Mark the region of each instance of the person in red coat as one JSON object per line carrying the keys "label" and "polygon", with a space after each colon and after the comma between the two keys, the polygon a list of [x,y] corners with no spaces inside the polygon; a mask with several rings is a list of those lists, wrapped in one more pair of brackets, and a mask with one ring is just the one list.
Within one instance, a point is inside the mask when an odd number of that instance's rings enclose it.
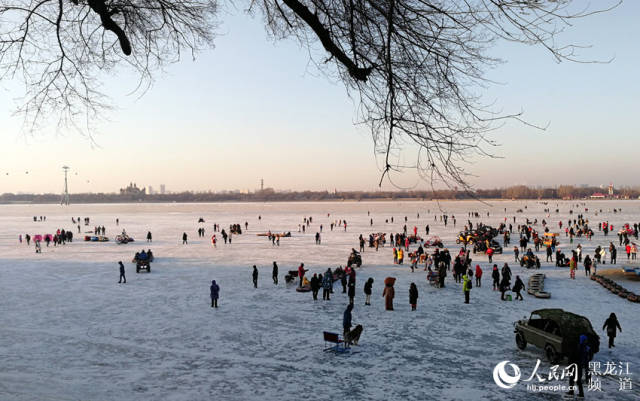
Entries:
{"label": "person in red coat", "polygon": [[481,280],[483,272],[479,265],[476,265],[475,272],[476,283],[476,287],[480,287],[481,285]]}
{"label": "person in red coat", "polygon": [[356,272],[355,269],[349,267],[348,276],[349,283],[355,283],[356,276]]}
{"label": "person in red coat", "polygon": [[492,257],[494,252],[493,248],[489,247],[486,252],[486,253],[488,257],[489,262],[492,263]]}
{"label": "person in red coat", "polygon": [[306,271],[304,268],[304,263],[301,263],[301,264],[298,269],[298,275],[300,280],[299,283],[299,287],[302,287],[303,279],[304,275]]}

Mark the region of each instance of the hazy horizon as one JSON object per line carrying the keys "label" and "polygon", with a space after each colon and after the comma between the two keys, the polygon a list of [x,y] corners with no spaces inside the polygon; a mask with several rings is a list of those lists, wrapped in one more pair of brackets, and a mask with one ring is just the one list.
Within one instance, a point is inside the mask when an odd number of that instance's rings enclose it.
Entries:
{"label": "hazy horizon", "polygon": [[[354,126],[355,108],[342,85],[320,75],[308,61],[308,54],[292,41],[274,42],[267,37],[261,18],[253,18],[240,11],[226,10],[215,48],[199,55],[197,61],[185,60],[166,69],[144,96],[126,95],[135,89],[135,79],[125,73],[104,78],[104,88],[117,108],[105,116],[93,141],[70,130],[47,128],[28,136],[21,130],[22,118],[12,114],[19,91],[12,82],[4,82],[0,88],[0,126],[4,150],[0,170],[0,192],[61,193],[63,185],[62,165],[70,166],[69,192],[114,192],[132,182],[158,189],[162,183],[171,191],[220,189],[258,189],[262,177],[267,188],[299,190],[377,190],[380,174],[370,135],[365,128]],[[501,43],[490,52],[508,61],[487,73],[487,78],[501,83],[488,89],[482,99],[504,113],[524,111],[527,122],[550,127],[542,132],[514,121],[494,131],[492,138],[503,146],[493,149],[500,159],[469,159],[470,182],[480,189],[517,185],[541,185],[582,184],[628,186],[638,182],[631,166],[636,157],[637,127],[634,116],[640,108],[640,81],[635,77],[640,54],[636,40],[640,30],[634,19],[640,14],[640,3],[627,1],[613,11],[579,20],[561,38],[566,42],[594,45],[583,52],[583,59],[614,60],[605,64],[556,63],[544,49]],[[410,169],[392,176],[396,187],[421,190],[431,189]],[[411,162],[411,152],[406,153],[402,162]],[[382,190],[397,189],[386,182]]]}
{"label": "hazy horizon", "polygon": [[[431,188],[417,189],[389,188],[383,190],[378,188],[372,190],[347,188],[302,189],[276,188],[264,186],[264,190],[273,190],[280,193],[299,192],[311,191],[312,192],[366,192],[394,192],[417,191],[431,191]],[[229,188],[207,189],[197,190],[193,189],[175,190],[165,186],[165,194],[175,194],[187,192],[200,193],[213,193],[217,194],[234,193],[249,193],[251,194],[260,192],[260,188]],[[556,189],[561,186],[573,186],[577,188],[599,188],[606,192],[608,188],[608,184],[575,184],[566,183],[555,185],[527,185],[532,189],[546,189],[551,188]],[[108,191],[91,191],[85,192],[73,191],[73,187],[69,185],[69,192],[71,195],[76,194],[83,194],[90,193],[97,194],[101,193],[106,194],[119,194],[121,189],[126,188],[131,182],[116,189]],[[149,189],[151,187],[154,195],[159,195],[161,190],[160,185],[143,185],[134,182],[139,189],[145,189],[148,196],[150,194]],[[60,194],[62,191],[43,192],[17,191],[13,194],[20,195],[39,195]],[[474,187],[473,190],[499,190],[508,188],[513,186],[507,185],[502,186],[488,187]],[[640,185],[628,186],[614,186],[614,190],[623,189],[639,189]],[[449,188],[433,188],[437,191],[450,189]],[[7,193],[13,193],[5,191],[0,194]]]}

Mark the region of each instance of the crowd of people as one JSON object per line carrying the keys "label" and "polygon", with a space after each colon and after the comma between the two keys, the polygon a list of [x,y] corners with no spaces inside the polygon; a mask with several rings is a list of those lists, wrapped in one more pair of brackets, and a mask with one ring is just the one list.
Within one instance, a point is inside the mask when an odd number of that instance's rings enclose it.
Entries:
{"label": "crowd of people", "polygon": [[[390,244],[394,264],[405,265],[405,260],[412,272],[421,271],[427,272],[426,281],[441,289],[455,285],[462,293],[459,302],[467,304],[472,302],[471,293],[474,288],[481,289],[484,273],[481,262],[485,267],[492,281],[491,290],[499,292],[501,301],[511,300],[510,291],[514,294],[513,300],[525,301],[522,292],[526,290],[525,285],[519,274],[514,274],[508,262],[493,263],[494,249],[491,245],[491,238],[485,239],[484,247],[467,247],[466,243],[452,254],[448,248],[433,245],[418,236],[418,225],[408,228],[406,215],[400,232],[360,234],[358,238],[359,251],[364,253],[366,246],[378,249]],[[618,246],[612,240],[606,245],[597,244],[592,255],[586,253],[580,241],[593,241],[596,234],[584,214],[578,214],[573,218],[557,223],[559,233],[554,236],[552,225],[545,219],[525,219],[523,224],[516,224],[516,217],[511,221],[505,217],[496,230],[506,249],[514,237],[514,262],[520,262],[521,258],[534,259],[542,251],[547,263],[554,263],[557,268],[568,267],[569,277],[575,280],[575,272],[582,263],[586,276],[596,274],[598,265],[617,263],[618,247],[622,247],[627,261],[636,261],[639,223],[625,224],[618,233]],[[356,345],[363,330],[362,325],[354,325],[354,313],[357,295],[356,284],[358,273],[355,268],[341,266],[311,273],[302,262],[297,269],[297,288],[311,293],[311,300],[318,301],[322,289],[322,301],[329,302],[340,287],[346,299],[346,308],[343,313],[343,336]],[[365,307],[376,303],[374,295],[383,297],[385,310],[394,311],[394,302],[399,291],[411,311],[418,311],[420,297],[418,280],[410,282],[409,286],[400,290],[396,290],[396,278],[388,277],[376,288],[374,277],[367,277],[362,287]],[[213,225],[212,243],[216,245],[216,233],[220,233],[225,243],[231,243],[233,234],[240,234],[249,229],[246,221],[243,228],[239,223],[230,225],[228,233],[217,224]],[[603,327],[609,337],[609,347],[614,347],[614,340],[621,326],[613,312]],[[42,237],[47,245],[52,242],[57,245],[72,241],[73,235],[70,230],[59,229],[55,235]],[[222,285],[213,279],[210,286],[211,308],[218,308]],[[596,230],[606,237],[615,229],[607,220],[596,224]],[[251,270],[252,288],[259,288],[260,269],[254,264]],[[434,217],[434,221],[456,225],[456,218],[452,215],[443,214]],[[153,256],[151,250],[143,250],[135,254],[134,261],[152,260]],[[279,266],[275,260],[271,268],[272,285],[279,286]],[[304,217],[298,232],[312,231],[313,217]],[[329,223],[331,231],[338,226],[347,230],[347,222],[343,219],[337,219]],[[323,225],[319,224],[314,236],[315,244],[321,245]],[[119,261],[119,283],[126,283],[124,264]],[[268,239],[279,246],[280,236],[269,232]],[[465,226],[465,232],[474,230],[474,223],[470,219]],[[569,243],[561,250],[560,243],[561,232]],[[97,226],[93,229],[96,234],[105,233],[105,226]],[[205,237],[205,227],[198,227],[198,237]],[[19,241],[31,242],[32,237],[19,235]],[[479,212],[469,212],[469,218],[481,218]],[[185,231],[182,236],[182,244],[188,244],[188,235]],[[476,222],[475,230],[485,229],[483,222]],[[433,228],[426,224],[423,231],[428,235]],[[146,235],[147,242],[153,241],[150,230]],[[373,226],[373,219],[368,212],[368,222]],[[394,225],[394,217],[384,220]]]}

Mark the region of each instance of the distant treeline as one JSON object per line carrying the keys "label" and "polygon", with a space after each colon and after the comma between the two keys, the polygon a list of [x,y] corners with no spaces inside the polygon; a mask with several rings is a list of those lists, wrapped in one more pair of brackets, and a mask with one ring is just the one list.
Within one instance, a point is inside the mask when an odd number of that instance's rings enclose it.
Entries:
{"label": "distant treeline", "polygon": [[[280,192],[270,189],[250,193],[232,192],[217,193],[211,192],[197,192],[189,191],[177,193],[144,195],[124,195],[113,193],[88,193],[70,194],[70,203],[109,203],[154,202],[160,203],[173,202],[224,202],[228,201],[247,202],[309,201],[362,200],[392,200],[415,199],[428,200],[437,199],[441,200],[452,199],[460,200],[474,199],[585,199],[598,192],[607,192],[599,187],[578,187],[566,185],[553,188],[536,188],[524,186],[516,186],[500,189],[479,189],[474,192],[468,192],[452,190],[417,191],[379,191],[375,192],[357,191],[312,191]],[[60,194],[19,194],[5,193],[0,196],[0,203],[58,203],[62,200]],[[640,195],[640,188],[616,188],[615,197],[635,199]]]}

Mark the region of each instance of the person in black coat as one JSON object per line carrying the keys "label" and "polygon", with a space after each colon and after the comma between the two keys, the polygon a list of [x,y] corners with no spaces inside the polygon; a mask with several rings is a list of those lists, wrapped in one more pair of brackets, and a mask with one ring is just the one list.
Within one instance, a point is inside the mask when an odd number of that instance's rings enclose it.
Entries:
{"label": "person in black coat", "polygon": [[507,263],[505,263],[502,269],[502,273],[503,279],[506,275],[507,281],[511,282],[510,281],[512,274],[511,270]]}
{"label": "person in black coat", "polygon": [[516,300],[523,300],[523,298],[520,292],[525,288],[524,284],[521,279],[517,275],[516,278],[514,285],[512,289],[516,294]]}
{"label": "person in black coat", "polygon": [[439,283],[439,288],[444,288],[445,286],[445,280],[447,269],[446,270],[446,265],[444,262],[440,262],[439,265],[438,273]]}
{"label": "person in black coat", "polygon": [[588,276],[590,275],[591,271],[592,262],[589,255],[586,255],[585,259],[584,260],[585,275]]}
{"label": "person in black coat", "polygon": [[126,283],[125,270],[125,268],[122,261],[120,261],[118,262],[119,266],[120,278],[118,283]]}
{"label": "person in black coat", "polygon": [[349,271],[348,278],[348,285],[349,285],[353,283],[355,285],[356,274],[354,269],[352,269]]}
{"label": "person in black coat", "polygon": [[218,301],[220,288],[217,284],[215,280],[212,280],[212,283],[210,287],[211,307],[213,308],[217,308],[218,306]]}
{"label": "person in black coat", "polygon": [[609,317],[605,322],[603,326],[603,331],[606,328],[609,339],[609,348],[615,347],[614,342],[616,335],[616,327],[621,333],[621,327],[616,317],[615,313],[611,313]]}
{"label": "person in black coat", "polygon": [[256,265],[253,265],[252,279],[253,279],[254,288],[257,288],[258,280],[258,271]]}
{"label": "person in black coat", "polygon": [[314,274],[310,281],[310,287],[312,291],[313,299],[313,300],[317,300],[317,295],[319,291],[319,289],[321,285],[321,279],[318,278],[317,274]]}
{"label": "person in black coat", "polygon": [[364,287],[365,299],[365,305],[371,305],[370,301],[372,292],[372,286],[374,282],[374,278],[369,278],[365,283]]}
{"label": "person in black coat", "polygon": [[617,255],[617,251],[615,247],[616,246],[612,246],[610,250],[610,254],[611,264],[616,264]]}
{"label": "person in black coat", "polygon": [[349,303],[353,305],[354,304],[355,292],[355,282],[351,281],[350,281],[348,285],[348,291]]}
{"label": "person in black coat", "polygon": [[184,232],[182,238],[183,242],[181,243],[185,244],[189,243],[187,241],[187,237],[188,239],[186,232]]}
{"label": "person in black coat", "polygon": [[453,270],[454,268],[454,278],[456,283],[460,283],[461,279],[464,269],[464,267],[460,259],[460,257],[456,257],[454,263]]}
{"label": "person in black coat", "polygon": [[500,282],[501,300],[504,301],[506,300],[504,296],[506,291],[508,291],[510,288],[510,281],[508,277],[506,275],[502,277],[502,281]]}
{"label": "person in black coat", "polygon": [[275,261],[274,260],[273,265],[272,276],[274,284],[277,285],[278,283],[278,267]]}
{"label": "person in black coat", "polygon": [[412,282],[410,285],[409,294],[409,299],[412,311],[415,311],[417,307],[418,294],[418,290],[416,285]]}
{"label": "person in black coat", "polygon": [[571,389],[568,391],[567,395],[572,396],[574,395],[573,387],[577,385],[579,393],[577,397],[584,398],[584,393],[582,380],[583,372],[588,372],[589,366],[589,362],[591,359],[591,352],[587,336],[583,334],[579,338],[579,344],[576,350],[568,355],[569,364],[575,363],[577,367],[575,377],[572,375],[569,376],[569,385]]}
{"label": "person in black coat", "polygon": [[349,304],[344,312],[343,317],[343,334],[346,338],[346,335],[350,332],[352,324],[352,314],[351,312],[353,308],[353,304]]}
{"label": "person in black coat", "polygon": [[346,273],[343,272],[341,275],[341,282],[343,290],[343,293],[346,293],[347,287],[347,277]]}
{"label": "person in black coat", "polygon": [[493,290],[499,290],[500,286],[500,273],[498,269],[497,270],[497,265],[494,264],[492,272],[493,286]]}

